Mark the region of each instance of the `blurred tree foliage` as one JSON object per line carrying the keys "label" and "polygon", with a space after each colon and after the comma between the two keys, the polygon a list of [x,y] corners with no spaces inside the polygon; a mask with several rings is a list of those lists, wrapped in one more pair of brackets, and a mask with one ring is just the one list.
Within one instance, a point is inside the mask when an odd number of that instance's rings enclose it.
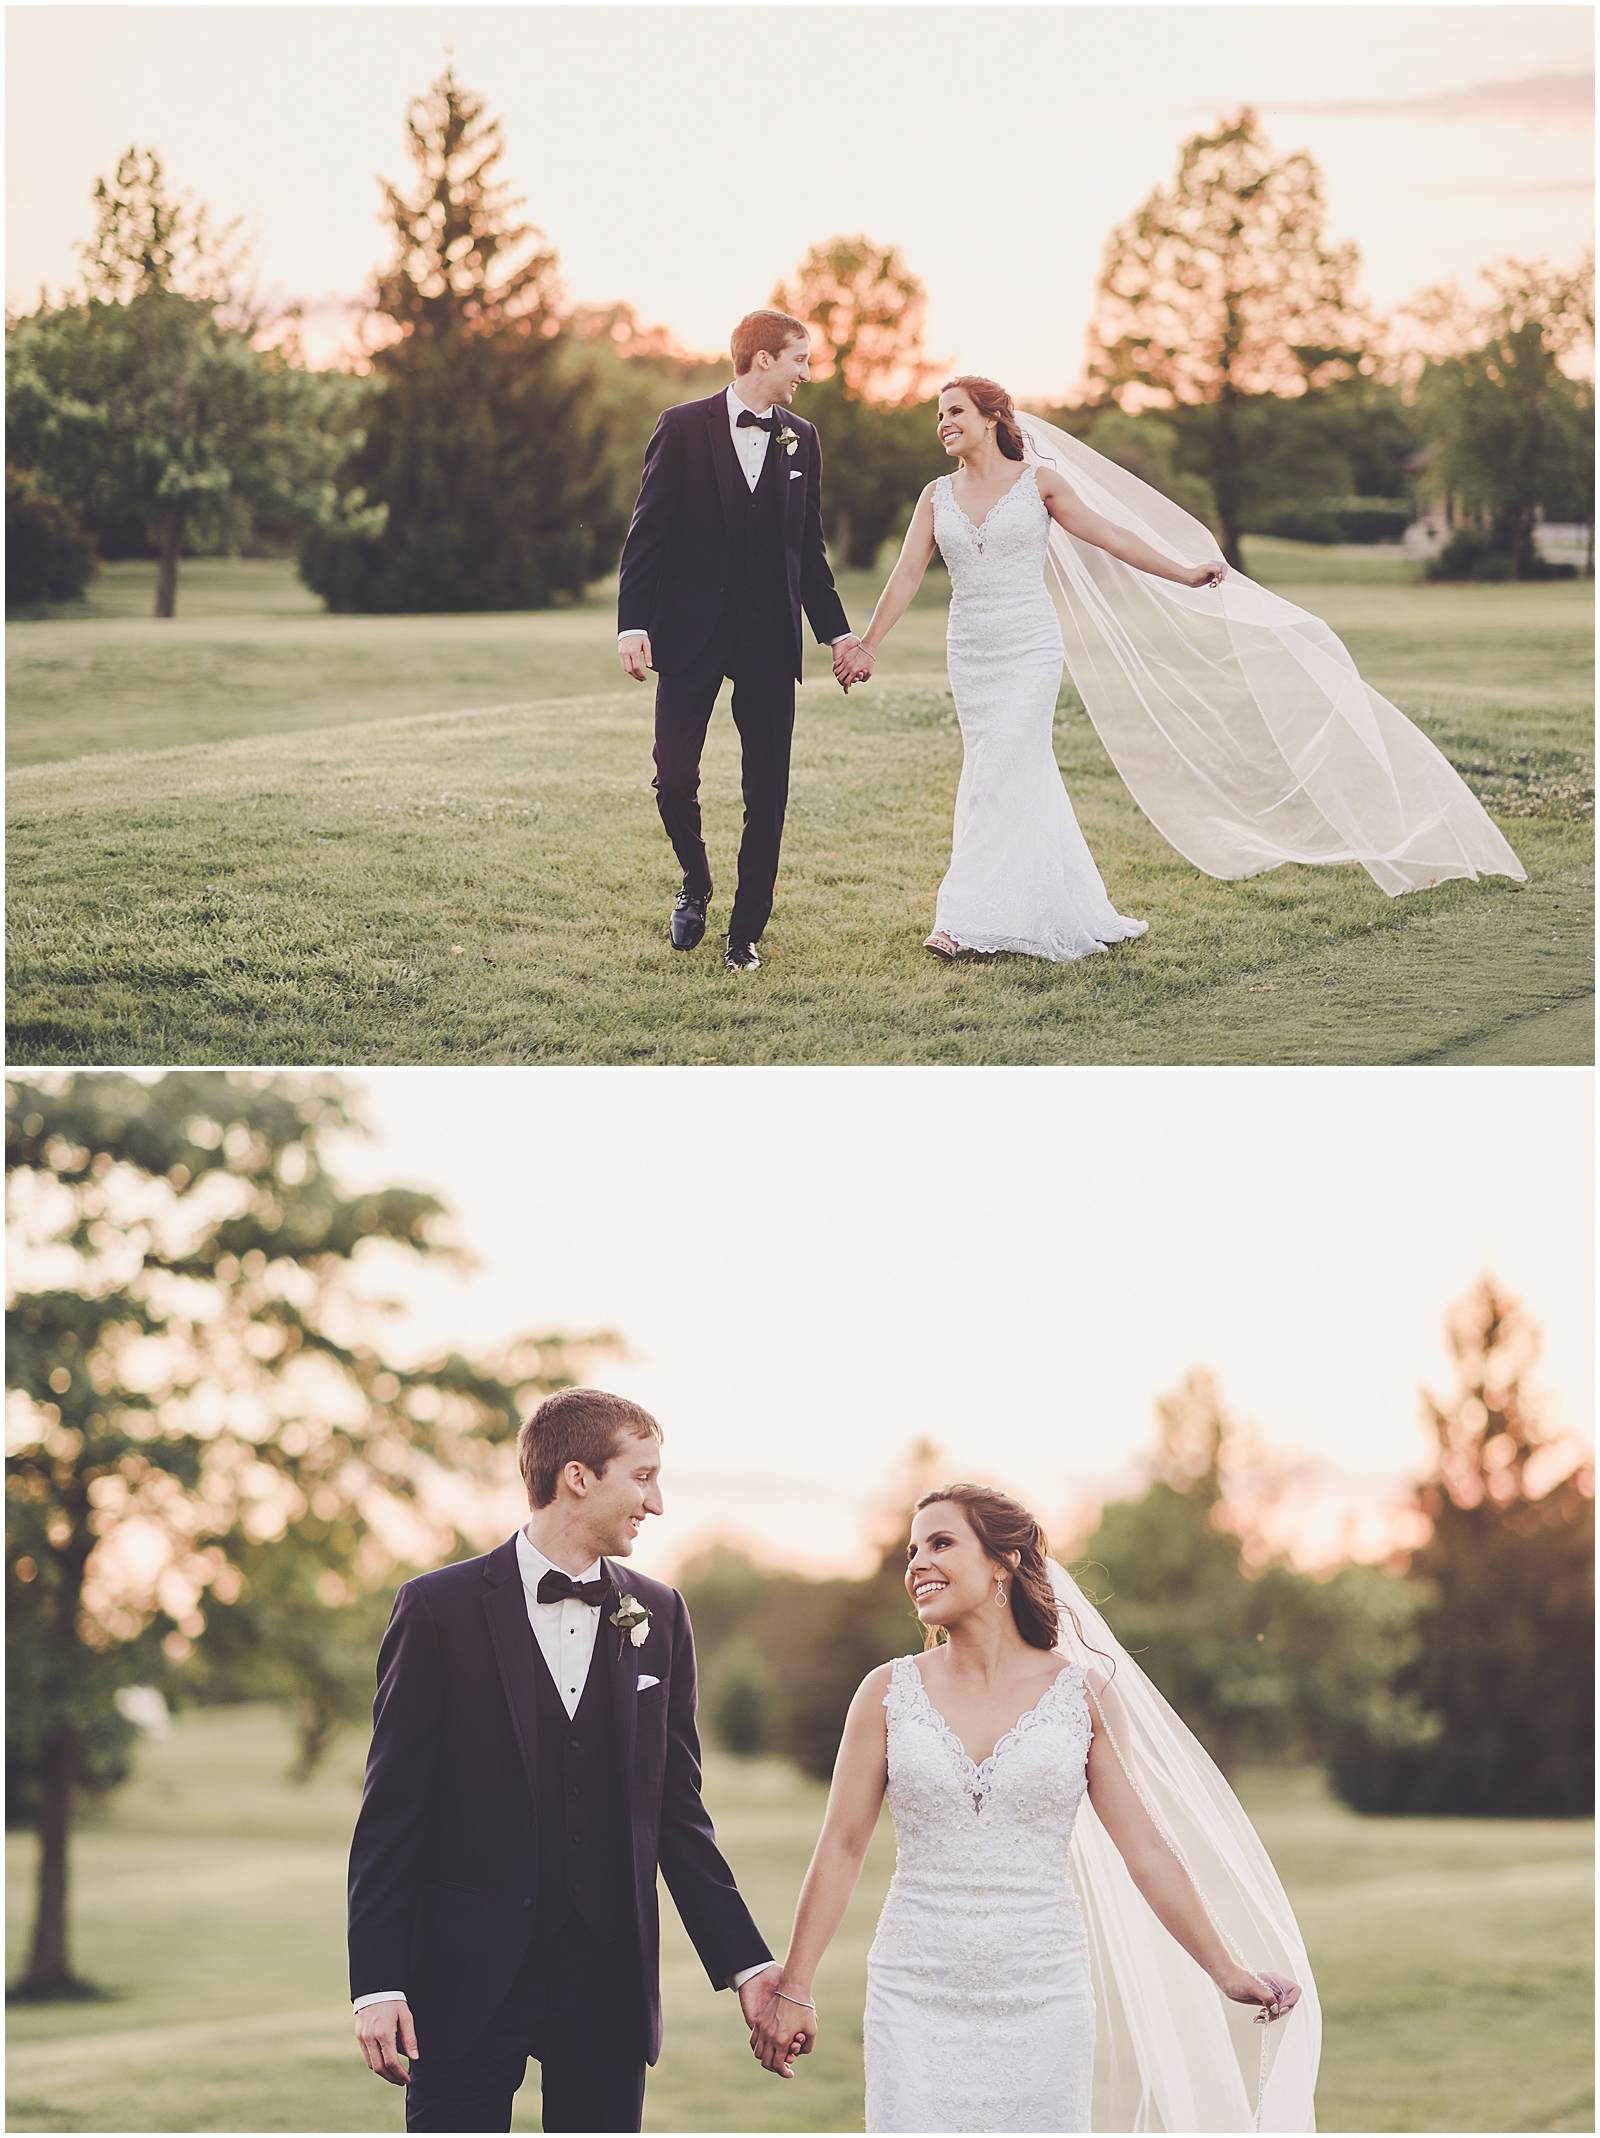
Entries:
{"label": "blurred tree foliage", "polygon": [[835,558],[855,568],[871,568],[884,541],[904,526],[921,488],[949,466],[936,432],[937,397],[927,393],[933,377],[922,347],[927,292],[895,246],[881,246],[865,236],[838,236],[809,249],[792,284],[775,287],[770,302],[806,322],[813,330],[812,381],[797,393],[796,406],[819,428],[826,466],[823,494],[824,530]]}
{"label": "blurred tree foliage", "polygon": [[186,548],[237,547],[258,521],[288,529],[340,516],[331,476],[344,447],[334,433],[359,396],[357,385],[340,374],[304,369],[291,335],[277,347],[259,346],[266,322],[229,295],[241,263],[231,230],[216,231],[204,208],[171,196],[159,158],[132,148],[96,190],[97,230],[84,249],[85,294],[8,322],[7,459],[70,512],[106,555],[155,553],[159,561],[154,614],[174,615],[180,558]]}
{"label": "blurred tree foliage", "polygon": [[1090,379],[1121,408],[1188,408],[1188,430],[1200,448],[1225,558],[1237,567],[1247,499],[1250,442],[1239,404],[1248,397],[1295,396],[1320,383],[1361,374],[1372,329],[1352,296],[1358,259],[1354,247],[1326,242],[1321,174],[1305,152],[1277,159],[1252,109],[1184,141],[1173,186],[1159,189],[1107,239],[1090,342]]}
{"label": "blurred tree foliage", "polygon": [[732,381],[732,359],[700,357],[682,348],[664,328],[644,326],[631,305],[620,303],[608,306],[575,306],[565,317],[565,328],[575,359],[584,369],[592,402],[606,439],[605,466],[610,484],[614,519],[625,527],[633,512],[646,448],[662,409],[712,395]]}
{"label": "blurred tree foliage", "polygon": [[1540,1334],[1523,1307],[1487,1278],[1454,1309],[1446,1328],[1460,1384],[1448,1404],[1424,1397],[1438,1449],[1436,1468],[1417,1493],[1417,1507],[1432,1527],[1429,1541],[1412,1554],[1404,1584],[1418,1600],[1414,1647],[1396,1680],[1396,1691],[1435,1718],[1428,1741],[1399,1745],[1356,1728],[1342,1734],[1329,1764],[1334,1786],[1356,1810],[1384,1814],[1553,1817],[1592,1816],[1594,1784],[1594,1478],[1592,1462],[1548,1427],[1522,1384],[1540,1349]]}
{"label": "blurred tree foliage", "polygon": [[[1593,253],[1572,274],[1513,260],[1498,262],[1484,272],[1493,296],[1486,308],[1473,309],[1453,285],[1425,292],[1407,308],[1440,353],[1423,367],[1416,389],[1416,422],[1429,446],[1427,480],[1484,539],[1458,543],[1433,576],[1535,578],[1555,575],[1536,547],[1538,519],[1589,524],[1592,534],[1594,507],[1594,385],[1592,376],[1572,376],[1562,361],[1594,346]],[[1483,568],[1490,559],[1502,561],[1500,571]]]}
{"label": "blurred tree foliage", "polygon": [[1410,1742],[1430,1728],[1415,1701],[1395,1697],[1390,1681],[1411,1648],[1409,1626],[1419,1600],[1380,1570],[1352,1565],[1324,1580],[1299,1572],[1263,1544],[1237,1481],[1250,1456],[1210,1374],[1197,1370],[1157,1406],[1160,1438],[1143,1495],[1107,1505],[1075,1571],[1121,1641],[1226,1773],[1242,1762],[1316,1758],[1353,1726],[1388,1741]]}
{"label": "blurred tree foliage", "polygon": [[171,1072],[151,1084],[110,1073],[8,1081],[6,1122],[11,1281],[7,1344],[7,1814],[39,1829],[39,1901],[27,1973],[13,1994],[40,2000],[83,1993],[69,1958],[66,1894],[70,1827],[83,1792],[112,1786],[125,1773],[132,1734],[114,1696],[132,1683],[153,1683],[175,1699],[279,1697],[298,1723],[301,1771],[309,1772],[340,1720],[365,1706],[389,1588],[405,1570],[471,1549],[448,1505],[511,1476],[509,1448],[528,1400],[575,1378],[575,1363],[607,1339],[527,1338],[486,1363],[450,1356],[408,1369],[388,1364],[365,1336],[366,1313],[350,1286],[351,1262],[373,1240],[437,1261],[461,1255],[436,1197],[400,1187],[346,1195],[324,1169],[320,1149],[330,1134],[357,1122],[346,1088],[331,1079]]}
{"label": "blurred tree foliage", "polygon": [[611,569],[619,553],[628,512],[619,504],[606,402],[581,344],[565,331],[556,259],[533,227],[514,218],[518,203],[495,174],[504,151],[500,122],[449,68],[407,111],[408,152],[417,176],[413,195],[385,184],[385,208],[396,250],[372,298],[374,394],[361,415],[362,432],[340,474],[340,489],[362,509],[382,509],[382,526],[325,526],[309,533],[300,547],[302,577],[336,610],[376,613],[541,608]]}
{"label": "blurred tree foliage", "polygon": [[8,609],[70,600],[81,596],[99,565],[94,546],[75,513],[60,500],[39,489],[32,474],[7,464],[6,471],[6,604]]}

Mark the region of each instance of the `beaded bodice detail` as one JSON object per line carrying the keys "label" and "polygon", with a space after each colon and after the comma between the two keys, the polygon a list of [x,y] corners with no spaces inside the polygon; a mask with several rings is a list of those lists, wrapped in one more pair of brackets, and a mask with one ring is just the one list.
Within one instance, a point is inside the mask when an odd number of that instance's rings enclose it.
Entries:
{"label": "beaded bodice detail", "polygon": [[1050,523],[1032,467],[1027,467],[976,527],[955,498],[951,476],[940,477],[935,485],[933,534],[951,575],[953,629],[963,619],[962,611],[971,612],[972,622],[991,610],[1015,621],[1021,613],[1043,614],[1054,620],[1053,608],[1042,577]]}
{"label": "beaded bodice detail", "polygon": [[980,1764],[974,1762],[933,1704],[914,1658],[896,1660],[884,1704],[887,1711],[888,1799],[898,1838],[895,1885],[992,1887],[996,1875],[1021,1887],[1049,1885],[1067,1891],[1067,1849],[1084,1789],[1091,1728],[1081,1670],[1069,1664]]}

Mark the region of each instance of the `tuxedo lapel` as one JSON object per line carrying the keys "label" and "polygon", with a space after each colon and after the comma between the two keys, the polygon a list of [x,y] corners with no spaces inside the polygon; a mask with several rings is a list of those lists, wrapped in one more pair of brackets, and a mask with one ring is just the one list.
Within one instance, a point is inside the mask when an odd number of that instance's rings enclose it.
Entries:
{"label": "tuxedo lapel", "polygon": [[791,480],[800,457],[798,449],[793,457],[779,451],[774,441],[773,451],[778,457],[778,479],[784,492],[783,519],[786,549],[794,551],[798,550],[798,532],[803,516],[803,495],[807,486],[804,474],[797,480]]}
{"label": "tuxedo lapel", "polygon": [[[615,1740],[624,1792],[631,1805],[634,1744],[637,1718],[637,1682],[639,1674],[639,1652],[628,1638],[611,1625],[608,1611],[602,1606],[593,1668],[603,1661],[609,1672]],[[601,1569],[619,1598],[628,1591],[619,1567],[603,1560]]]}
{"label": "tuxedo lapel", "polygon": [[526,1600],[513,1538],[486,1558],[484,1568],[485,1590],[483,1606],[532,1799],[538,1803],[538,1696]]}
{"label": "tuxedo lapel", "polygon": [[742,473],[738,470],[729,427],[726,398],[724,394],[719,394],[706,404],[710,448],[719,488],[725,524],[731,534],[733,526],[733,483],[737,473],[742,481]]}

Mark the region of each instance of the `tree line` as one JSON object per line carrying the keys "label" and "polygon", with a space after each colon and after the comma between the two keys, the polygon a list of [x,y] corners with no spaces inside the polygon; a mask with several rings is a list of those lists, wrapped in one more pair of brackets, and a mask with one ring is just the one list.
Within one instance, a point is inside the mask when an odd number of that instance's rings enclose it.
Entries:
{"label": "tree line", "polygon": [[[35,604],[81,593],[100,557],[157,556],[156,615],[172,615],[181,556],[243,548],[297,552],[302,577],[332,608],[370,613],[539,607],[580,594],[616,566],[650,429],[662,405],[714,391],[732,368],[683,350],[627,307],[568,304],[551,251],[496,173],[505,149],[499,119],[448,69],[406,115],[411,187],[382,186],[393,252],[367,297],[359,368],[308,368],[291,317],[268,320],[243,299],[236,237],[171,189],[157,157],[133,149],[98,187],[82,292],[8,321],[7,603]],[[1320,173],[1307,153],[1280,156],[1247,109],[1182,143],[1176,174],[1109,235],[1098,281],[1085,397],[1040,411],[1197,513],[1237,567],[1248,533],[1324,542],[1393,539],[1425,504],[1452,527],[1434,576],[1526,579],[1556,572],[1536,546],[1539,519],[1593,525],[1593,389],[1579,352],[1593,344],[1592,257],[1570,273],[1516,260],[1490,266],[1484,303],[1442,286],[1381,323],[1358,300],[1356,248],[1328,242]],[[770,300],[809,322],[815,340],[814,381],[796,400],[824,436],[826,529],[836,563],[869,568],[945,460],[933,433],[937,379],[923,343],[927,293],[897,248],[857,234],[818,244]]]}
{"label": "tree line", "polygon": [[[275,1700],[292,1727],[292,1777],[309,1778],[341,1728],[367,1715],[380,1636],[400,1580],[499,1541],[520,1419],[543,1392],[574,1382],[619,1343],[611,1332],[535,1332],[484,1358],[447,1354],[409,1367],[387,1359],[364,1324],[349,1278],[361,1243],[377,1239],[429,1261],[463,1252],[437,1197],[397,1187],[347,1193],[328,1170],[328,1142],[359,1119],[347,1087],[327,1076],[174,1071],[151,1083],[101,1071],[8,1083],[5,1136],[14,1286],[7,1326],[7,1819],[40,1837],[31,1957],[12,1995],[46,2000],[86,1993],[69,1948],[70,1839],[81,1808],[125,1780],[138,1742],[133,1688],[155,1688],[171,1705]],[[1593,1774],[1593,1472],[1557,1443],[1524,1388],[1538,1336],[1525,1312],[1486,1281],[1451,1318],[1460,1387],[1428,1408],[1439,1456],[1415,1503],[1422,1542],[1390,1568],[1349,1565],[1322,1579],[1300,1572],[1267,1540],[1238,1435],[1209,1377],[1198,1373],[1161,1405],[1159,1442],[1143,1492],[1107,1506],[1072,1562],[1121,1639],[1220,1762],[1317,1760],[1358,1811],[1577,1816],[1591,1805]],[[697,1631],[706,1732],[736,1755],[777,1754],[826,1779],[852,1692],[870,1668],[923,1642],[902,1583],[910,1504],[945,1477],[935,1450],[919,1447],[867,1578],[809,1581],[720,1548],[679,1572]]]}
{"label": "tree line", "polygon": [[[1260,1496],[1249,1489],[1250,1451],[1210,1375],[1198,1370],[1158,1406],[1158,1440],[1142,1493],[1104,1506],[1092,1533],[1064,1556],[1121,1641],[1227,1773],[1246,1763],[1320,1763],[1342,1800],[1361,1813],[1566,1817],[1592,1814],[1594,1753],[1593,1618],[1594,1478],[1592,1462],[1563,1457],[1523,1384],[1539,1335],[1526,1311],[1487,1278],[1452,1311],[1448,1328],[1460,1385],[1447,1401],[1425,1399],[1438,1459],[1413,1498],[1421,1541],[1383,1566],[1348,1564],[1318,1576],[1300,1570],[1264,1535]],[[702,1708],[712,1734],[732,1753],[785,1755],[819,1780],[829,1777],[850,1699],[864,1674],[889,1656],[919,1651],[924,1639],[902,1584],[913,1501],[949,1477],[935,1449],[914,1448],[902,1519],[888,1530],[877,1569],[860,1581],[813,1582],[764,1569],[738,1550],[717,1548],[679,1571],[702,1655]]]}

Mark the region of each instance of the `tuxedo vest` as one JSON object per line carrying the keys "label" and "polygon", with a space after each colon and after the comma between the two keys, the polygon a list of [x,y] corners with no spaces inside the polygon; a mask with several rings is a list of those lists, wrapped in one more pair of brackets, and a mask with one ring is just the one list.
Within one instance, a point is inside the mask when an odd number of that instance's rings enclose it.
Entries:
{"label": "tuxedo vest", "polygon": [[731,495],[731,518],[727,588],[724,615],[734,617],[743,608],[764,619],[780,618],[788,611],[789,597],[782,520],[790,460],[771,437],[756,487],[751,491],[736,453]]}
{"label": "tuxedo vest", "polygon": [[550,1931],[576,1913],[599,1943],[608,1943],[634,1928],[631,1813],[622,1784],[614,1724],[606,1643],[617,1635],[602,1619],[578,1709],[569,1718],[530,1625],[538,1699],[538,1892],[536,1932]]}

